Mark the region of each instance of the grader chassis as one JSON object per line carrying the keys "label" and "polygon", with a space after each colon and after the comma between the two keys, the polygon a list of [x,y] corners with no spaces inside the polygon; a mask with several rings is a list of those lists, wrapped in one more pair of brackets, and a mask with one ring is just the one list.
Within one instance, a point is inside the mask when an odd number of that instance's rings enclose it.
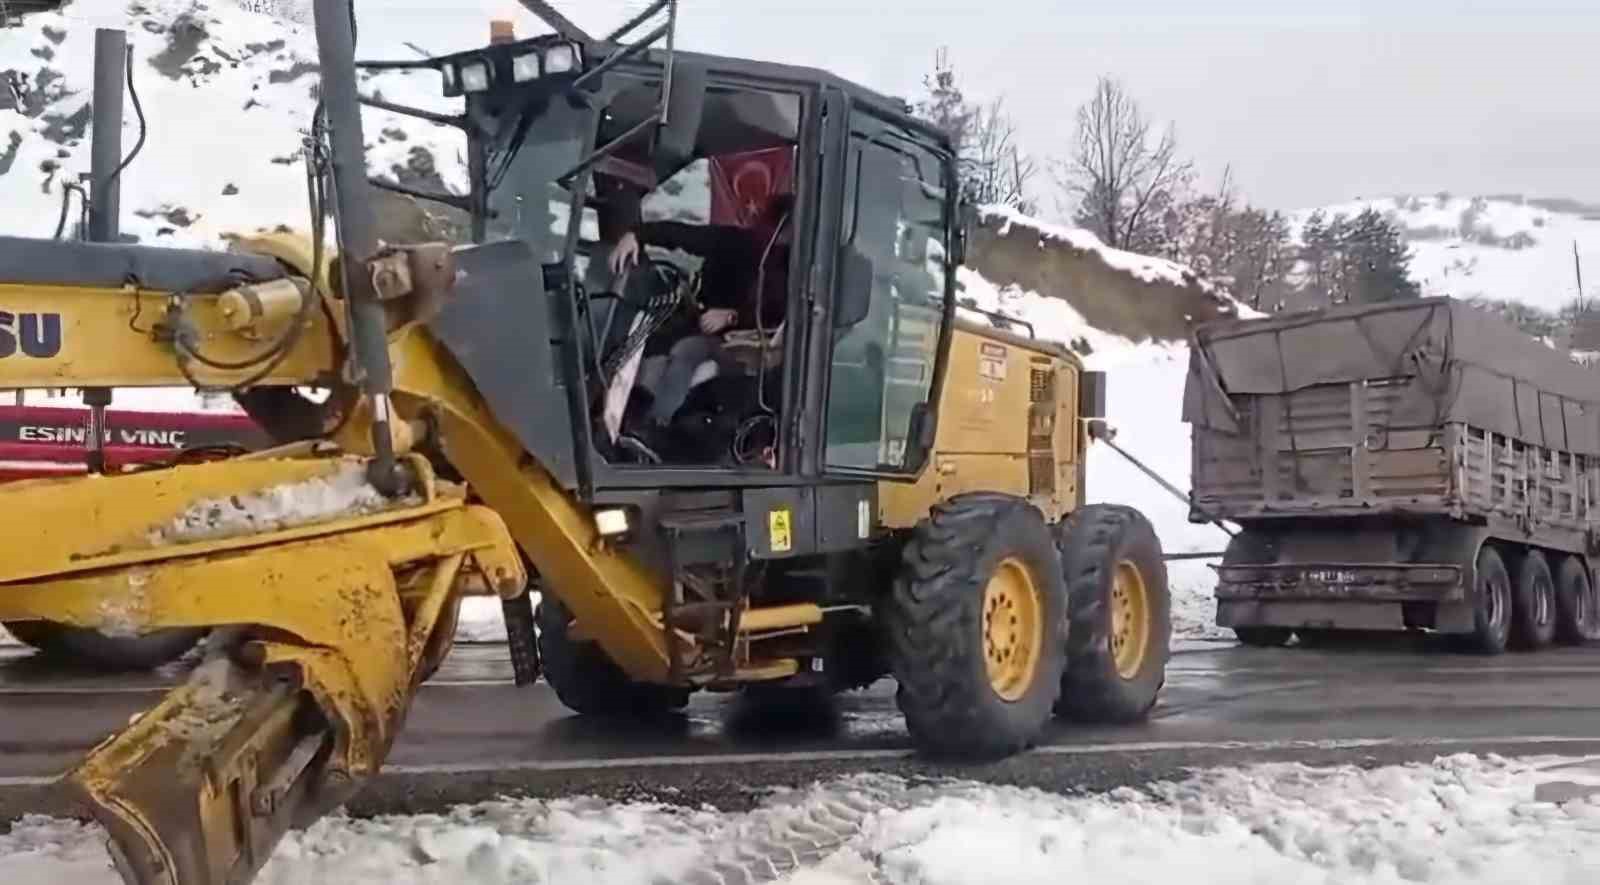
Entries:
{"label": "grader chassis", "polygon": [[[951,145],[895,102],[817,71],[672,51],[673,3],[665,26],[630,41],[644,18],[601,41],[550,14],[555,34],[422,61],[364,63],[369,70],[429,69],[466,108],[457,116],[369,101],[467,132],[473,185],[468,196],[427,195],[469,216],[473,245],[380,243],[365,170],[351,10],[344,0],[316,0],[323,100],[306,150],[313,234],[242,237],[227,254],[56,240],[0,239],[0,307],[57,339],[0,360],[0,388],[196,385],[230,390],[281,446],[225,460],[1,487],[0,620],[36,630],[68,629],[128,640],[175,630],[210,631],[193,677],[92,752],[63,779],[112,835],[113,860],[130,883],[247,883],[284,832],[339,805],[378,772],[418,687],[449,651],[460,597],[482,592],[502,598],[519,683],[542,676],[580,714],[654,714],[682,707],[691,691],[767,685],[839,691],[892,675],[913,740],[932,755],[993,758],[1028,747],[1052,714],[1102,721],[1136,720],[1152,709],[1163,681],[1170,630],[1162,549],[1148,521],[1126,506],[1083,506],[1084,459],[1105,387],[1065,349],[957,318],[954,277],[963,237]],[[777,329],[758,329],[747,374],[729,370],[687,401],[683,440],[721,439],[704,460],[627,444],[607,406],[630,385],[649,331],[694,298],[698,277],[656,253],[622,281],[605,281],[593,215],[631,211],[618,182],[650,192],[697,161],[753,151],[790,157],[795,201],[761,256],[788,230],[786,313]],[[338,254],[322,254],[328,203],[336,204]],[[99,207],[115,179],[98,169]]]}

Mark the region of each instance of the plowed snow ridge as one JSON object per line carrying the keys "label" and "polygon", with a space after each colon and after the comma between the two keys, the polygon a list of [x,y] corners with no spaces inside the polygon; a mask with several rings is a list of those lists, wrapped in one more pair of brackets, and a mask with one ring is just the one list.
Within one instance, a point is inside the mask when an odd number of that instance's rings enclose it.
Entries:
{"label": "plowed snow ridge", "polygon": [[[721,883],[960,885],[1069,882],[1168,883],[1179,874],[1188,885],[1235,883],[1506,885],[1589,885],[1600,875],[1600,799],[1579,797],[1562,803],[1536,801],[1535,790],[1550,781],[1600,782],[1600,769],[1560,760],[1513,761],[1457,756],[1405,767],[1313,769],[1291,763],[1212,771],[1187,781],[1076,798],[962,782],[920,785],[882,776],[861,776],[778,794],[747,814],[575,798],[556,801],[502,800],[457,808],[447,814],[356,820],[331,817],[287,838],[257,880],[268,885],[397,885],[419,883],[635,885]],[[115,882],[97,827],[34,817],[0,838],[0,881],[22,885],[68,882],[85,885]]]}

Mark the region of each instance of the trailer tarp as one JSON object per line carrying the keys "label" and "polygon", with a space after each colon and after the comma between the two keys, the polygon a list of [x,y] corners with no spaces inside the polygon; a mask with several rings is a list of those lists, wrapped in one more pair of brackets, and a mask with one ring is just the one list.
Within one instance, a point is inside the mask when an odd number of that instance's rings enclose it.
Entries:
{"label": "trailer tarp", "polygon": [[1246,320],[1227,320],[1206,324],[1196,331],[1184,401],[1184,419],[1189,423],[1228,433],[1240,433],[1239,418],[1228,396],[1285,394],[1318,385],[1364,381],[1399,383],[1406,388],[1391,418],[1391,427],[1428,427],[1457,422],[1512,436],[1524,442],[1589,455],[1600,455],[1600,373],[1579,365],[1493,314],[1452,298],[1427,298],[1410,301],[1336,308]]}

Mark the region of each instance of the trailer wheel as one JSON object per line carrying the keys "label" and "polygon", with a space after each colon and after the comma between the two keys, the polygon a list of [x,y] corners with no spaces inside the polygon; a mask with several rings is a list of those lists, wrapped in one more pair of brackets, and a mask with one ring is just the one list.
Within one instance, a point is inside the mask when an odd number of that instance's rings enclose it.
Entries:
{"label": "trailer wheel", "polygon": [[1545,555],[1538,550],[1530,550],[1521,558],[1514,587],[1511,632],[1511,641],[1518,648],[1534,650],[1546,647],[1552,643],[1556,628],[1556,595],[1554,578]]}
{"label": "trailer wheel", "polygon": [[926,752],[942,756],[991,759],[1018,752],[1034,742],[1048,721],[1060,687],[1065,652],[1062,634],[1067,603],[1057,548],[1041,513],[1025,500],[1000,493],[960,494],[940,504],[917,525],[903,551],[901,571],[883,613],[892,671],[898,683],[897,701],[913,740]]}
{"label": "trailer wheel", "polygon": [[1057,530],[1068,589],[1069,617],[1067,666],[1056,714],[1083,722],[1130,722],[1145,718],[1154,706],[1163,685],[1170,648],[1170,593],[1159,539],[1147,518],[1131,507],[1115,505],[1089,505],[1074,512]]}
{"label": "trailer wheel", "polygon": [[632,680],[592,641],[573,640],[567,635],[572,617],[559,602],[546,592],[535,611],[535,620],[538,630],[537,644],[544,677],[564,705],[581,715],[604,716],[650,716],[682,709],[688,702],[689,692],[686,688],[640,683]]}
{"label": "trailer wheel", "polygon": [[1241,644],[1252,647],[1265,648],[1272,648],[1281,647],[1287,644],[1294,632],[1291,628],[1267,626],[1242,626],[1233,628],[1236,637]]}
{"label": "trailer wheel", "polygon": [[1475,623],[1473,632],[1462,637],[1462,645],[1467,650],[1488,655],[1500,654],[1507,646],[1512,618],[1513,598],[1511,579],[1501,555],[1492,545],[1485,544],[1479,552],[1476,562],[1472,603]]}
{"label": "trailer wheel", "polygon": [[1574,645],[1600,640],[1600,602],[1582,559],[1576,556],[1567,556],[1561,562],[1556,580],[1556,634],[1559,642]]}
{"label": "trailer wheel", "polygon": [[7,628],[15,638],[49,656],[107,671],[150,670],[180,658],[196,645],[207,631],[196,628],[166,628],[135,636],[109,636],[92,629],[45,621],[6,622]]}

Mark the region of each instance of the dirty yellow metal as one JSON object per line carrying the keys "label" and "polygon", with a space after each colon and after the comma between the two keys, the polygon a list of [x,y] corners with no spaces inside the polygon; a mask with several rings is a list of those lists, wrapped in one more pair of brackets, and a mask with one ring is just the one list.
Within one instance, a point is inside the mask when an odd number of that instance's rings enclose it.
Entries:
{"label": "dirty yellow metal", "polygon": [[[116,632],[200,625],[242,631],[227,655],[206,661],[187,683],[94,751],[67,776],[115,838],[115,859],[130,882],[166,884],[248,882],[286,827],[326,811],[377,772],[402,724],[418,680],[450,640],[437,629],[465,586],[488,587],[508,597],[521,591],[527,581],[520,557],[500,516],[447,487],[374,513],[185,543],[180,536],[152,548],[134,526],[165,523],[183,505],[182,488],[202,510],[225,488],[248,499],[249,484],[206,464],[162,470],[159,475],[41,483],[3,490],[14,502],[43,501],[83,484],[98,485],[103,496],[124,486],[153,492],[148,500],[112,495],[104,516],[130,548],[82,556],[104,528],[80,519],[63,528],[47,549],[62,573],[9,578],[0,587],[0,620],[37,618]],[[244,462],[259,492],[338,474],[352,463],[342,460]]]}
{"label": "dirty yellow metal", "polygon": [[[969,491],[1001,492],[1027,498],[1051,521],[1059,520],[1082,503],[1078,477],[1085,451],[1077,431],[1077,393],[1082,366],[1075,356],[1053,343],[1025,338],[958,320],[953,331],[933,448],[928,465],[915,483],[883,482],[878,487],[880,517],[885,527],[910,528],[938,502]],[[1049,401],[1039,401],[1045,392],[1051,395]]]}

